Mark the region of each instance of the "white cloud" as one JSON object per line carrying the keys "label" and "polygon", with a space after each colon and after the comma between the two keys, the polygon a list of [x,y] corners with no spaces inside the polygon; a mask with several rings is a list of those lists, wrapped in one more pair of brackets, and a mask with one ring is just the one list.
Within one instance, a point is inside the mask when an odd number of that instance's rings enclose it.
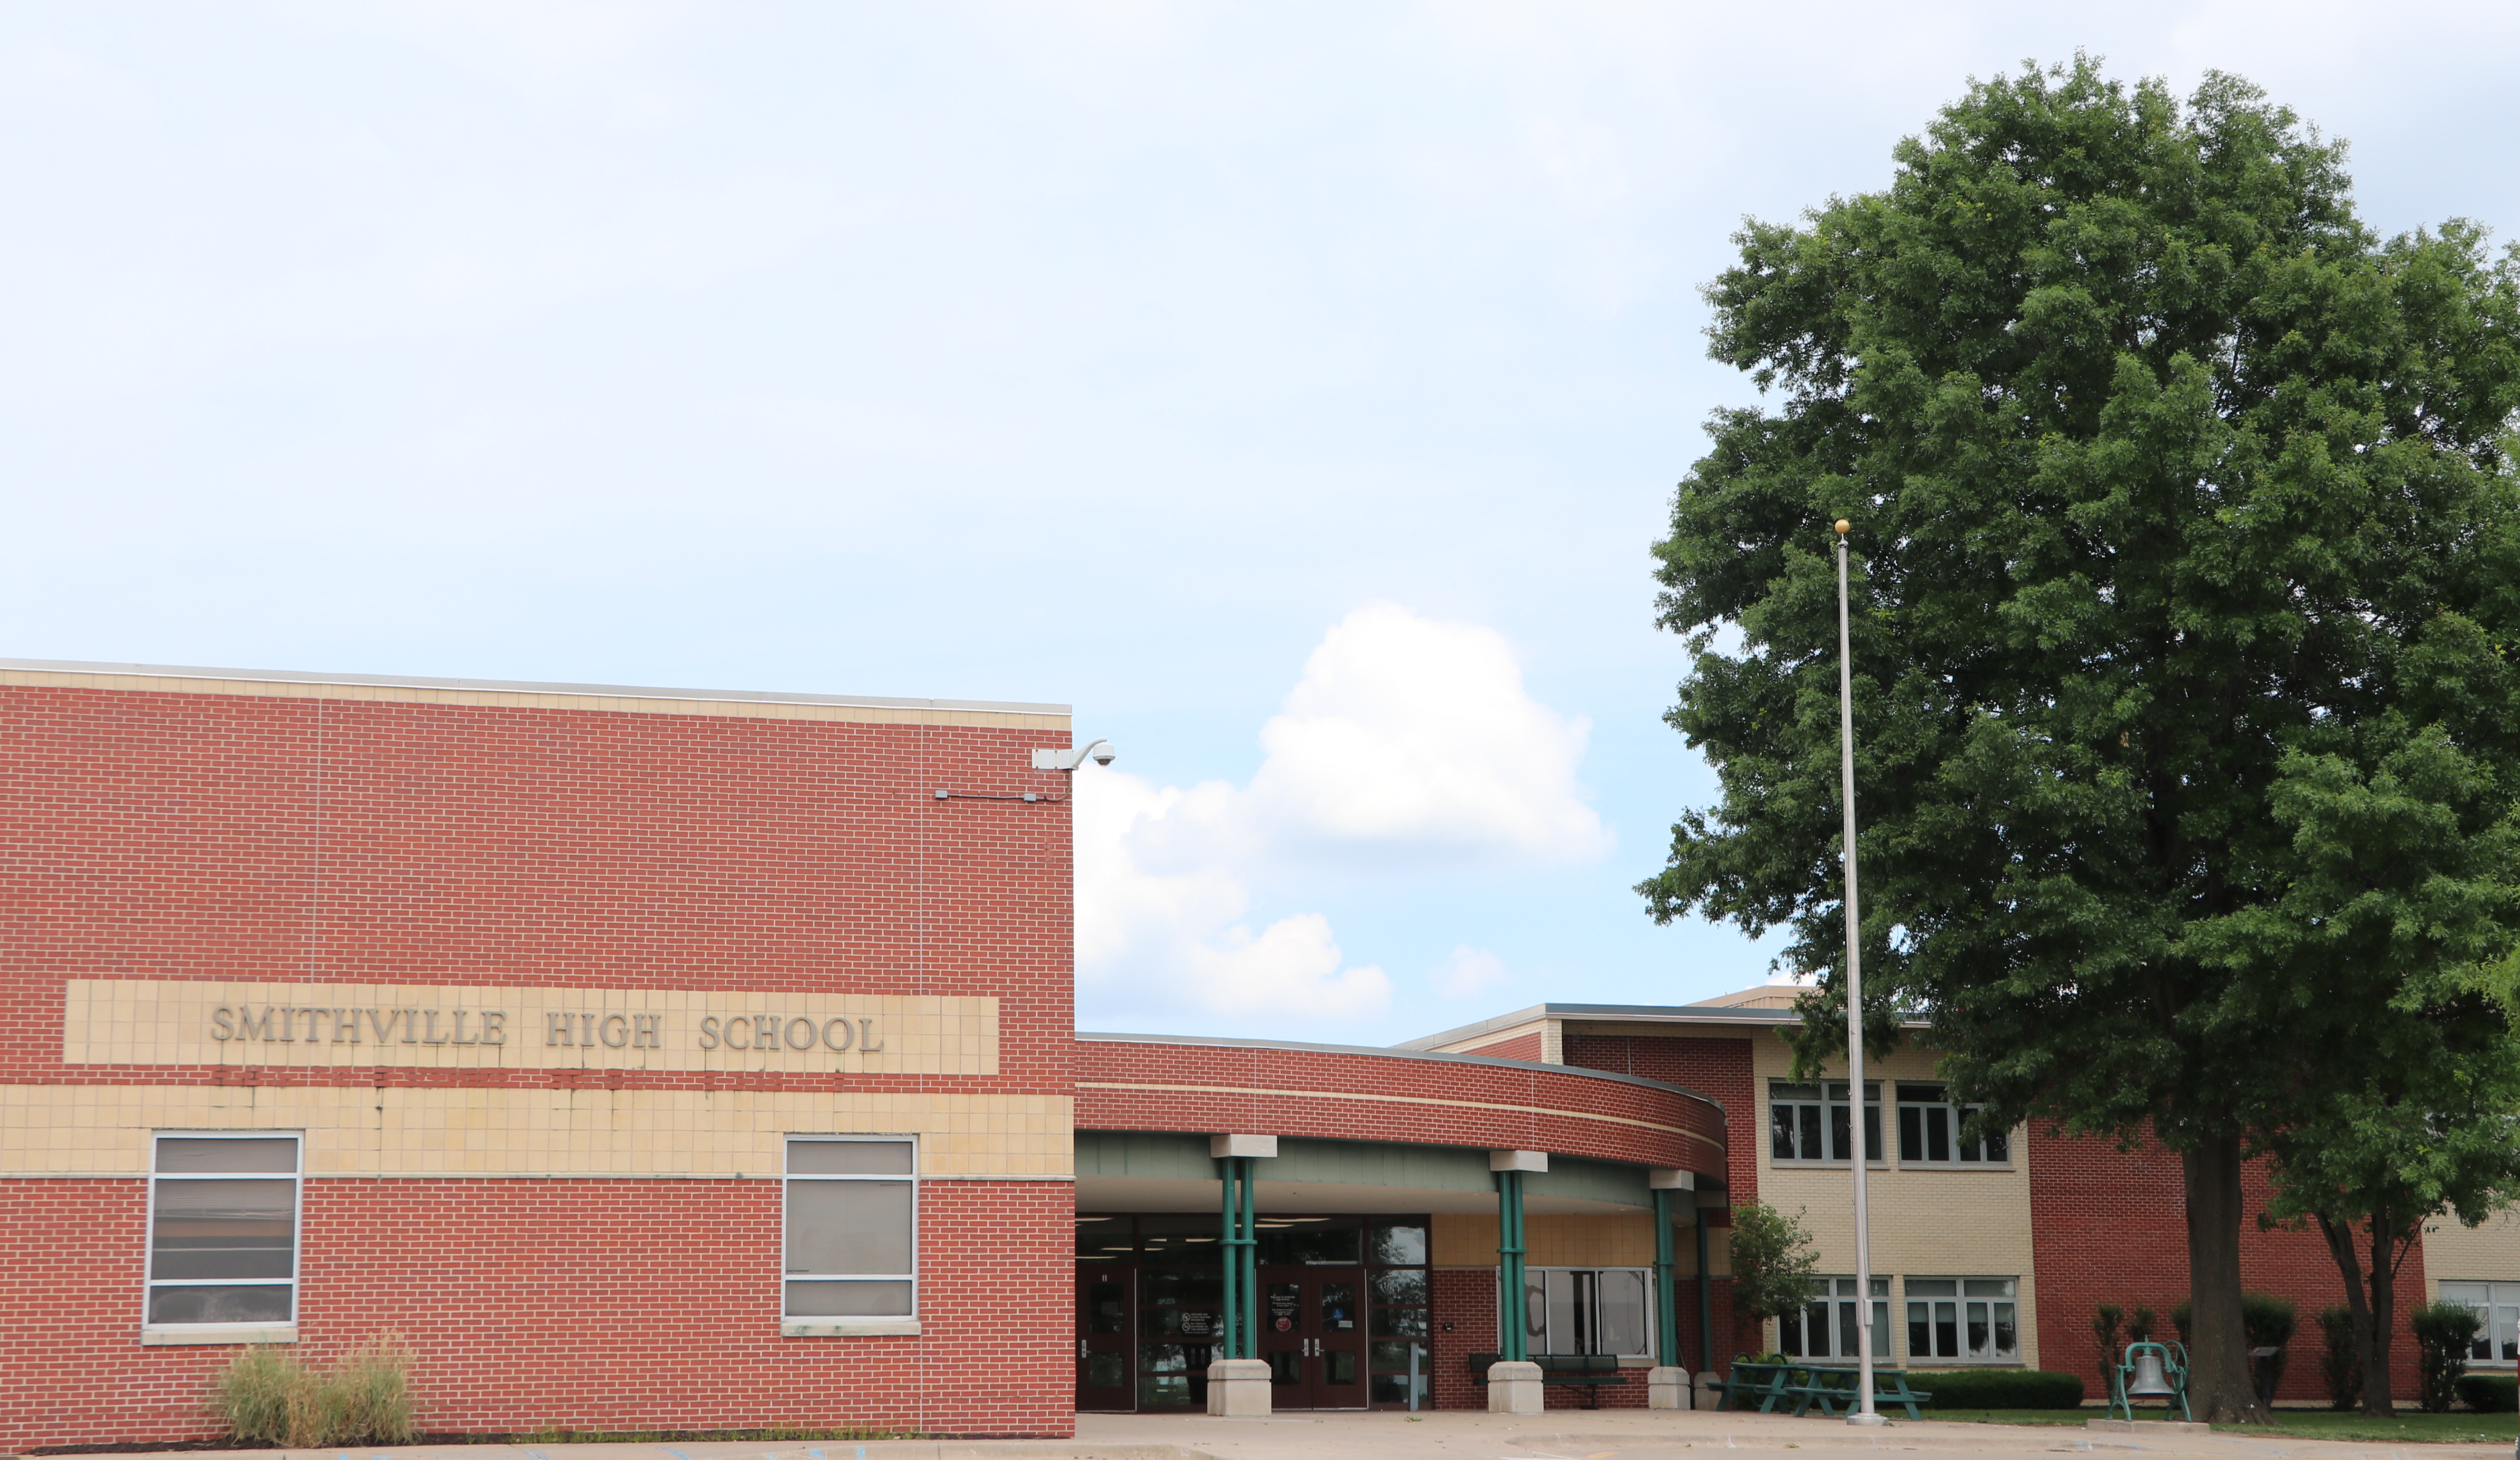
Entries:
{"label": "white cloud", "polygon": [[1431,972],[1429,980],[1439,994],[1454,999],[1473,997],[1506,981],[1508,972],[1501,959],[1486,949],[1458,945],[1444,962]]}
{"label": "white cloud", "polygon": [[1591,722],[1567,718],[1528,696],[1511,649],[1501,635],[1482,625],[1427,619],[1392,604],[1361,607],[1332,628],[1306,662],[1304,676],[1260,737],[1269,755],[1249,789],[1255,816],[1280,835],[1361,845],[1546,864],[1590,860],[1607,851],[1608,838],[1575,780]]}
{"label": "white cloud", "polygon": [[[1575,780],[1589,726],[1531,699],[1505,639],[1481,625],[1432,620],[1392,605],[1359,608],[1328,633],[1261,739],[1268,755],[1247,788],[1213,780],[1182,789],[1112,771],[1080,771],[1076,805],[1077,960],[1085,1004],[1139,1012],[1331,1022],[1372,1015],[1389,1005],[1392,981],[1378,966],[1347,964],[1328,918],[1311,910],[1254,920],[1255,888],[1295,883],[1324,861],[1370,852],[1378,871],[1439,868],[1465,860],[1523,865],[1598,858],[1609,840]],[[1462,945],[1434,977],[1447,995],[1467,997],[1506,977],[1494,954]]]}

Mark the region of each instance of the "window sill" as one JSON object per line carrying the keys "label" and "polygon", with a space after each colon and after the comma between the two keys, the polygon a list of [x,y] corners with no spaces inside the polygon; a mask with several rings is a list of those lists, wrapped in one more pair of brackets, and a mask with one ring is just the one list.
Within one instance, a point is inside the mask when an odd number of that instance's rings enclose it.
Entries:
{"label": "window sill", "polygon": [[1908,1360],[1910,1368],[1940,1369],[2008,1368],[2026,1368],[2026,1362],[2019,1357],[1975,1359],[1957,1357],[1919,1358],[1912,1357]]}
{"label": "window sill", "polygon": [[1897,1168],[1904,1171],[1942,1172],[1989,1172],[2011,1173],[2018,1168],[2013,1163],[1941,1163],[1901,1161]]}
{"label": "window sill", "polygon": [[781,1336],[792,1338],[878,1336],[920,1336],[921,1320],[914,1318],[873,1318],[849,1320],[782,1320]]}
{"label": "window sill", "polygon": [[[1769,1162],[1771,1168],[1780,1170],[1825,1170],[1848,1171],[1852,1169],[1852,1163],[1847,1161],[1778,1160],[1772,1157]],[[1885,1161],[1873,1161],[1866,1163],[1868,1170],[1880,1171],[1890,1169],[1890,1163]]]}
{"label": "window sill", "polygon": [[297,1342],[296,1324],[213,1325],[143,1327],[140,1340],[144,1346],[263,1345],[284,1345]]}

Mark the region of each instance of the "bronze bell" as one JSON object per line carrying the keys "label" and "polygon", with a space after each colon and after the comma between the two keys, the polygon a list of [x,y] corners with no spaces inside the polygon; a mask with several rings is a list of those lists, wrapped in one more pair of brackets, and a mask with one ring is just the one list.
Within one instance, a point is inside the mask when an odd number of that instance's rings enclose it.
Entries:
{"label": "bronze bell", "polygon": [[2165,1373],[2162,1356],[2158,1352],[2146,1351],[2135,1356],[2135,1375],[2126,1392],[2131,1396],[2157,1397],[2169,1398],[2177,1393]]}

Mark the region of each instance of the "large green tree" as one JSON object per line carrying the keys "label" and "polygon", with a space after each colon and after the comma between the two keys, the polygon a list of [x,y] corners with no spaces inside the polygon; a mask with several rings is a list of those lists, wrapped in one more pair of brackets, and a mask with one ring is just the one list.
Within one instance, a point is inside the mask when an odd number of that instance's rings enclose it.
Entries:
{"label": "large green tree", "polygon": [[[1658,920],[1696,911],[1754,932],[1785,928],[1782,961],[1822,981],[1805,1008],[1811,1054],[1826,1046],[1841,996],[1833,519],[1854,522],[1853,647],[1868,1027],[1886,1045],[1892,1006],[1923,1011],[1957,1091],[2001,1124],[2029,1119],[2175,1148],[2184,1175],[2198,1399],[2214,1417],[2257,1417],[2245,1367],[2238,1262],[2242,1163],[2327,1075],[2352,1083],[2369,1048],[2344,1036],[2410,974],[2318,941],[2362,878],[2412,889],[2423,925],[2390,947],[2422,955],[2410,1018],[2490,1004],[2515,936],[2507,824],[2520,779],[2520,507],[2508,438],[2520,397],[2520,277],[2465,223],[2381,242],[2355,217],[2342,151],[2238,78],[2212,74],[2183,108],[2160,82],[2124,85],[2082,59],[1978,84],[1897,149],[1891,186],[1739,233],[1740,261],[1711,285],[1713,355],[1750,373],[1772,404],[1718,413],[1658,547],[1661,624],[1688,637],[1694,661],[1669,719],[1719,774],[1720,801],[1683,816],[1665,872],[1641,887]],[[2304,840],[2305,798],[2318,787],[2416,798],[2434,836],[2352,850],[2340,871]]]}

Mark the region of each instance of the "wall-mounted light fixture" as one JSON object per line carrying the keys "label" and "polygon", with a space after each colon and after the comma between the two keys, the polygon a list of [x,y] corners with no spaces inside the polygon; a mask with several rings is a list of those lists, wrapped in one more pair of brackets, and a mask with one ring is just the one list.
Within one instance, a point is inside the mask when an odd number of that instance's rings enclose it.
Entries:
{"label": "wall-mounted light fixture", "polygon": [[1071,772],[1090,756],[1098,765],[1108,766],[1116,757],[1116,751],[1107,739],[1098,739],[1082,749],[1070,750],[1036,748],[1031,751],[1031,765],[1033,769]]}

